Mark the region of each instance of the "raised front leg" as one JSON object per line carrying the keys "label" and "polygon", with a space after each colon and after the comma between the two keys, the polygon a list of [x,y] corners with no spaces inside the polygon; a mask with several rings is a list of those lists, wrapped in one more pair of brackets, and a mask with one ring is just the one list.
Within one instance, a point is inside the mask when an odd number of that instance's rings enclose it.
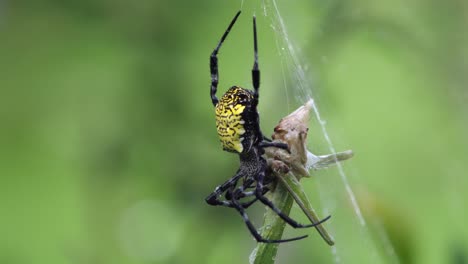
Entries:
{"label": "raised front leg", "polygon": [[210,59],[211,84],[210,94],[213,105],[216,106],[218,102],[218,97],[217,99],[216,95],[218,84],[219,77],[218,68],[218,60],[217,55],[222,44],[228,35],[231,29],[232,28],[241,12],[239,10],[233,19],[230,23],[227,29],[222,36],[218,44],[211,54]]}
{"label": "raised front leg", "polygon": [[259,93],[260,81],[260,72],[258,64],[258,54],[257,37],[256,22],[256,18],[254,15],[253,19],[253,23],[254,41],[254,63],[252,71],[252,79],[254,91],[254,96],[256,104],[258,104]]}

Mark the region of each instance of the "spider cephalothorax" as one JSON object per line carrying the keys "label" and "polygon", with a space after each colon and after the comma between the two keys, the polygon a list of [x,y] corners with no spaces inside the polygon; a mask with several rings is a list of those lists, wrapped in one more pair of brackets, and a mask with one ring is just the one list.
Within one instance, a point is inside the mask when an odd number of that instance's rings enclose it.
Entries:
{"label": "spider cephalothorax", "polygon": [[[217,55],[221,46],[240,14],[240,10],[229,25],[210,57],[211,87],[210,93],[212,102],[215,108],[217,130],[224,150],[239,154],[240,166],[235,176],[219,186],[205,200],[211,205],[221,205],[236,209],[240,213],[250,232],[258,242],[277,243],[297,240],[307,237],[307,235],[288,239],[272,240],[264,239],[257,231],[248,216],[245,210],[258,200],[273,210],[285,221],[294,228],[300,228],[316,226],[327,220],[328,217],[314,224],[304,225],[300,224],[282,212],[268,199],[263,195],[269,191],[268,184],[273,180],[270,176],[266,160],[262,156],[265,152],[264,148],[273,147],[288,149],[288,145],[280,142],[274,142],[264,137],[260,129],[257,108],[259,96],[260,74],[258,63],[256,24],[255,16],[253,20],[254,38],[254,62],[252,73],[253,91],[236,86],[231,87],[219,100],[216,95],[218,84],[218,60]],[[249,197],[255,197],[248,201],[240,201]],[[224,194],[224,199],[219,198]]]}

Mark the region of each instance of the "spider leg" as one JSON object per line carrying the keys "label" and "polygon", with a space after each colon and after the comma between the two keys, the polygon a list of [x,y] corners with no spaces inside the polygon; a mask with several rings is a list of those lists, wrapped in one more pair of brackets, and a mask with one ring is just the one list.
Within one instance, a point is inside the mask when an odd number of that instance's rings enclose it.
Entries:
{"label": "spider leg", "polygon": [[260,235],[253,224],[250,220],[245,210],[241,205],[238,200],[234,199],[233,198],[232,203],[234,207],[241,215],[247,227],[252,235],[256,240],[257,242],[268,243],[280,243],[293,241],[302,239],[307,237],[307,235],[286,239],[273,240],[265,239]]}
{"label": "spider leg", "polygon": [[256,22],[256,18],[254,15],[253,19],[253,23],[254,41],[254,63],[252,71],[252,79],[254,91],[254,97],[256,102],[258,103],[259,94],[260,80],[260,72],[258,64],[258,54],[257,35]]}
{"label": "spider leg", "polygon": [[256,192],[256,197],[264,204],[269,207],[280,217],[286,222],[290,225],[295,228],[304,228],[313,227],[319,225],[328,220],[331,216],[329,216],[321,220],[316,223],[305,225],[299,223],[291,218],[287,215],[285,214],[263,195],[263,190],[264,172],[262,172],[258,174],[258,178]]}
{"label": "spider leg", "polygon": [[221,201],[219,198],[222,194],[230,188],[232,187],[232,188],[236,186],[238,181],[245,174],[243,174],[239,171],[237,174],[222,184],[216,187],[214,191],[205,198],[205,200],[208,204],[213,205],[222,205],[229,206],[226,204],[230,202],[225,201]]}
{"label": "spider leg", "polygon": [[[224,183],[216,187],[215,191],[213,192],[204,199],[209,204],[214,206],[217,205],[233,208],[232,201],[234,195],[238,198],[239,199],[244,198],[256,195],[254,191],[244,192],[244,189],[254,188],[256,187],[251,185],[256,182],[251,179],[245,181],[243,185],[237,189],[236,188],[235,195],[234,193],[234,189],[240,179],[245,175],[239,172],[235,176],[228,180]],[[259,199],[257,197],[247,202],[240,203],[241,207],[248,208],[253,204]],[[264,187],[263,194],[264,194],[271,190],[268,187]],[[220,200],[219,198],[224,192],[226,200]]]}
{"label": "spider leg", "polygon": [[[245,209],[247,209],[248,208],[257,201],[258,201],[258,198],[255,197],[255,198],[247,202],[238,203],[244,208]],[[224,206],[231,208],[234,208],[235,206],[233,205],[231,200],[225,200],[224,201],[220,201],[222,204],[219,205]]]}
{"label": "spider leg", "polygon": [[[231,187],[233,188],[229,188],[226,192],[225,196],[226,200],[220,202],[223,202],[223,205],[232,208],[234,207],[232,203],[232,200],[234,196],[238,199],[240,199],[248,197],[255,196],[255,194],[253,191],[247,192],[242,192],[239,187],[234,193],[234,186]],[[246,209],[256,202],[259,198],[254,197],[254,199],[250,200],[251,201],[239,203],[244,209]]]}
{"label": "spider leg", "polygon": [[[258,198],[254,197],[254,198],[247,202],[238,203],[244,208],[245,209],[247,209],[248,208],[257,201],[258,201]],[[252,192],[253,193],[247,193],[243,195],[240,196],[243,196],[238,198],[243,198],[253,196],[256,194]],[[233,208],[234,206],[232,200],[232,199],[229,201],[231,205],[227,206]]]}
{"label": "spider leg", "polygon": [[[243,191],[250,188],[254,188],[256,186],[252,186],[255,182],[252,178],[248,177],[250,178],[245,179],[241,186],[235,190],[235,194],[238,199],[254,195],[247,192],[245,192]],[[235,186],[234,184],[231,189],[226,192],[225,197],[227,200],[231,200],[234,194],[234,190]]]}
{"label": "spider leg", "polygon": [[275,147],[283,149],[289,151],[289,147],[288,144],[283,143],[279,142],[270,142],[264,141],[260,143],[259,142],[259,147],[263,148],[270,147]]}
{"label": "spider leg", "polygon": [[[229,188],[225,195],[226,201],[222,201],[224,206],[230,207],[230,208],[234,207],[231,202],[234,196],[235,196],[237,200],[248,197],[255,196],[255,191],[245,191],[245,189],[256,188],[256,187],[251,185],[256,182],[252,179],[249,179],[244,182],[245,183],[233,192],[232,189],[234,188]],[[241,206],[245,209],[246,209],[256,202],[259,199],[256,197],[248,202],[244,202],[240,203]],[[267,194],[266,193],[271,190],[267,187],[264,187],[263,192],[263,194]]]}
{"label": "spider leg", "polygon": [[218,60],[217,55],[220,48],[237,19],[241,12],[242,11],[238,11],[233,19],[230,23],[226,31],[225,31],[216,47],[213,51],[210,57],[210,61],[211,83],[211,88],[210,93],[212,102],[214,106],[216,106],[218,102],[218,98],[216,96],[217,89],[219,76],[218,69]]}
{"label": "spider leg", "polygon": [[[232,208],[233,207],[232,202],[233,196],[238,196],[237,199],[244,198],[256,195],[255,192],[244,192],[244,189],[253,188],[255,187],[251,185],[256,181],[252,180],[247,180],[244,184],[240,190],[236,190],[236,194],[233,194],[233,190],[237,184],[238,180],[245,175],[239,172],[237,174],[223,184],[216,187],[214,192],[213,192],[204,199],[209,204],[215,206],[219,205],[220,206],[224,206]],[[242,207],[247,208],[257,201],[259,199],[255,197],[255,198],[250,201],[241,203],[240,204]],[[218,198],[224,193],[226,200],[222,200]],[[269,191],[269,187],[264,187],[263,194]]]}
{"label": "spider leg", "polygon": [[[255,198],[247,202],[240,203],[243,208],[246,209],[256,202],[258,199],[256,196]],[[256,195],[255,191],[251,191],[247,192],[241,192],[239,196],[239,198],[243,198],[252,196]],[[263,194],[266,194],[269,190],[269,188],[265,187],[263,191]],[[230,205],[229,207],[231,207]]]}

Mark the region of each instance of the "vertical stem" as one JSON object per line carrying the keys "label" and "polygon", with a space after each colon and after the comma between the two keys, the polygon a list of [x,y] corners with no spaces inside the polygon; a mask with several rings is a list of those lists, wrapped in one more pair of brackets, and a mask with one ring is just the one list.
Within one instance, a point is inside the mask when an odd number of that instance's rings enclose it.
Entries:
{"label": "vertical stem", "polygon": [[[277,207],[286,214],[289,215],[294,200],[307,216],[312,223],[316,223],[320,220],[313,209],[302,187],[294,175],[289,173],[285,175],[277,175],[279,180],[275,190],[270,192],[271,196],[270,198]],[[281,239],[286,224],[276,213],[271,210],[267,210],[264,216],[264,221],[261,234],[265,239]],[[250,256],[250,264],[274,264],[279,244],[273,243],[258,243],[256,247],[252,252]],[[322,224],[315,227],[322,237],[330,246],[334,245],[334,241],[323,226]]]}
{"label": "vertical stem", "polygon": [[[274,212],[271,210],[267,210],[264,216],[264,221],[261,234],[265,239],[281,239],[286,223]],[[275,243],[258,243],[256,247],[252,252],[250,258],[250,264],[274,264],[279,244]],[[278,181],[278,183],[275,190],[269,193],[271,194],[270,198],[277,207],[286,214],[289,215],[293,202],[293,197],[289,195],[288,190],[285,185]]]}

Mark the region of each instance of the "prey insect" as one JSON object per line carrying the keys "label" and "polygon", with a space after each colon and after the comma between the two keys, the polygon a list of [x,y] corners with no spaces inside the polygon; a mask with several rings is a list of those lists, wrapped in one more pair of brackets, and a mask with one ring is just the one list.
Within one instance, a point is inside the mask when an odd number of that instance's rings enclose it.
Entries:
{"label": "prey insect", "polygon": [[217,131],[224,151],[239,154],[240,166],[235,175],[219,186],[206,198],[206,202],[211,205],[233,208],[239,213],[253,237],[259,242],[272,243],[288,242],[305,238],[307,235],[285,239],[270,240],[262,238],[246,213],[246,209],[258,200],[272,210],[288,224],[294,228],[306,228],[316,226],[328,220],[330,216],[313,224],[301,224],[291,218],[275,206],[265,195],[269,190],[268,186],[274,179],[265,159],[262,155],[265,153],[265,148],[274,147],[288,150],[288,144],[272,141],[263,136],[260,128],[257,107],[259,102],[260,72],[258,62],[258,55],[256,21],[255,15],[253,19],[254,51],[254,62],[252,72],[253,91],[237,86],[232,86],[219,100],[216,95],[218,86],[218,52],[238,18],[241,12],[239,11],[232,20],[212,53],[210,57],[211,87],[210,93],[212,102],[215,108]]}

